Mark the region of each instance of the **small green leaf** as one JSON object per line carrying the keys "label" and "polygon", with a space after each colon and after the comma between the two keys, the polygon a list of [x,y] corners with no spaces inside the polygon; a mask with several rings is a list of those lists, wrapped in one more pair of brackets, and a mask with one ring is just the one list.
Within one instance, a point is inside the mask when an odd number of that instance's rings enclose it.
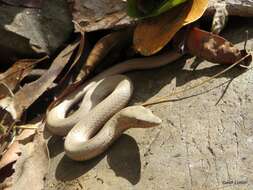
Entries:
{"label": "small green leaf", "polygon": [[152,12],[151,15],[153,16],[157,16],[171,9],[172,8],[177,6],[181,4],[182,3],[186,2],[188,0],[169,0],[166,2],[157,9]]}
{"label": "small green leaf", "polygon": [[140,12],[138,11],[137,4],[136,0],[127,0],[127,12],[129,16],[137,18],[141,16]]}
{"label": "small green leaf", "polygon": [[137,18],[143,18],[154,17],[159,15],[171,9],[172,8],[177,6],[187,1],[188,0],[164,0],[157,5],[158,0],[146,0],[146,1],[144,5],[144,1],[142,3],[144,7],[145,4],[145,9],[146,7],[147,9],[144,13],[143,10],[140,10],[140,6],[141,2],[140,0],[127,0],[127,11],[129,16]]}

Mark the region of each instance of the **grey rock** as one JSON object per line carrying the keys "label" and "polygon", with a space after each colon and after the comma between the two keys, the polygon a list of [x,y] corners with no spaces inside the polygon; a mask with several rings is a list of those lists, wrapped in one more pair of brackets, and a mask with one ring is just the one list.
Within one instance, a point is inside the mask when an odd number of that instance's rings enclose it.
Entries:
{"label": "grey rock", "polygon": [[7,52],[12,52],[16,56],[20,55],[24,56],[28,56],[35,55],[39,53],[45,53],[50,54],[54,52],[68,39],[70,35],[73,30],[72,18],[69,10],[67,2],[64,0],[44,0],[41,9],[26,8],[20,7],[16,7],[3,4],[0,5],[0,34],[1,38],[0,43],[0,49],[3,49]]}

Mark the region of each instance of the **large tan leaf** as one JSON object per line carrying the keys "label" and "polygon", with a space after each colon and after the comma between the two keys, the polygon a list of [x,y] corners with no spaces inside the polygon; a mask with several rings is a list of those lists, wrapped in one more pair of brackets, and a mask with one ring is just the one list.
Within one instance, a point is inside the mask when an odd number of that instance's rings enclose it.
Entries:
{"label": "large tan leaf", "polygon": [[134,46],[137,51],[144,55],[148,56],[153,54],[157,52],[165,46],[172,38],[179,29],[184,26],[195,21],[201,17],[206,9],[208,4],[208,0],[190,0],[183,4],[178,6],[171,10],[157,17],[147,19],[142,22],[138,24],[134,32]]}

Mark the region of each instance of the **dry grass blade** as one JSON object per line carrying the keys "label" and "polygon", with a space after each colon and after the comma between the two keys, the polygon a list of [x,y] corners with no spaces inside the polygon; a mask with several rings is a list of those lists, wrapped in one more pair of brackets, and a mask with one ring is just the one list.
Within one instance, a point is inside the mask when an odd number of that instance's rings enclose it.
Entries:
{"label": "dry grass blade", "polygon": [[247,59],[250,59],[251,62],[252,57],[251,53],[249,53],[243,57],[239,60],[234,63],[225,69],[218,73],[213,76],[212,77],[202,81],[199,83],[195,85],[185,89],[178,91],[172,93],[166,96],[155,98],[154,100],[150,100],[143,103],[140,105],[147,106],[153,105],[157,104],[167,102],[171,100],[170,98],[173,96],[187,92],[191,90],[199,87],[206,83],[210,82],[210,81],[219,76],[223,74],[228,71],[234,67],[238,65],[242,62]]}

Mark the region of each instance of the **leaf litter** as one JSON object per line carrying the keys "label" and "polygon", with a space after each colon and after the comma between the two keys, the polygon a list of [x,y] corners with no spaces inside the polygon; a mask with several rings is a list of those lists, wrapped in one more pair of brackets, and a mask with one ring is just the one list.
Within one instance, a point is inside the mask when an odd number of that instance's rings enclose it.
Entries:
{"label": "leaf litter", "polygon": [[[14,171],[12,175],[4,179],[4,180],[1,184],[0,189],[7,190],[11,189],[14,190],[27,190],[27,184],[35,190],[40,190],[44,188],[44,180],[49,168],[49,159],[48,152],[45,140],[43,136],[43,132],[44,124],[40,122],[38,129],[34,134],[33,140],[28,142],[24,144],[20,143],[22,141],[18,139],[19,143],[16,144],[14,154],[19,152],[18,159],[14,156],[15,163],[13,163],[12,167]],[[35,176],[34,171],[37,171]]]}
{"label": "leaf litter", "polygon": [[[26,59],[18,61],[4,73],[0,73],[0,85],[1,127],[1,141],[9,142],[0,145],[6,149],[1,149],[0,172],[7,168],[10,173],[1,179],[1,185],[0,189],[16,189],[21,190],[27,188],[27,183],[38,189],[43,189],[45,176],[48,171],[49,161],[46,144],[43,135],[44,125],[43,121],[33,124],[27,124],[19,125],[18,122],[22,121],[22,117],[24,113],[33,103],[54,85],[58,88],[59,97],[55,92],[56,100],[51,102],[51,106],[55,105],[67,94],[79,87],[87,78],[91,76],[98,65],[100,65],[108,54],[119,46],[125,46],[129,45],[129,41],[133,40],[132,45],[136,51],[145,56],[153,55],[163,49],[168,43],[172,43],[175,48],[183,53],[188,53],[215,63],[230,64],[226,69],[210,78],[186,89],[173,93],[168,96],[151,100],[142,104],[145,106],[169,101],[170,97],[196,88],[206,83],[235,66],[240,65],[245,68],[251,63],[252,59],[251,52],[237,49],[234,45],[224,38],[191,26],[186,26],[200,18],[206,10],[207,4],[207,0],[203,0],[199,1],[195,0],[189,1],[174,8],[167,12],[159,12],[159,16],[138,21],[133,33],[129,26],[135,23],[126,13],[126,3],[120,0],[93,1],[75,0],[71,0],[72,6],[72,13],[77,31],[80,33],[77,38],[58,54],[47,71],[37,72],[40,78],[33,82],[20,86],[20,82],[27,76],[36,70],[34,68],[41,60],[32,60]],[[65,80],[72,75],[80,61],[81,56],[88,51],[84,48],[88,40],[86,34],[91,31],[113,28],[116,29],[98,39],[90,51],[87,59],[81,63],[81,68],[77,74],[77,78],[72,81]],[[29,1],[21,1],[15,6],[28,6],[24,3]],[[128,26],[129,31],[117,29],[120,27]],[[39,8],[39,4],[33,6]],[[67,71],[63,70],[67,67]],[[67,84],[67,88],[63,87]]]}

